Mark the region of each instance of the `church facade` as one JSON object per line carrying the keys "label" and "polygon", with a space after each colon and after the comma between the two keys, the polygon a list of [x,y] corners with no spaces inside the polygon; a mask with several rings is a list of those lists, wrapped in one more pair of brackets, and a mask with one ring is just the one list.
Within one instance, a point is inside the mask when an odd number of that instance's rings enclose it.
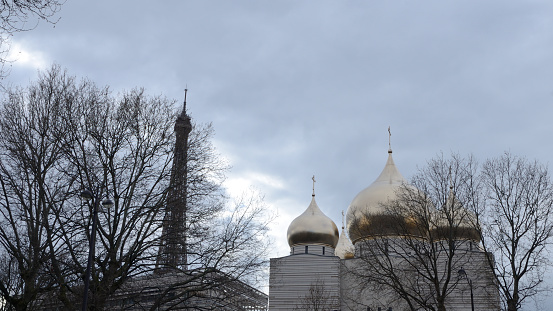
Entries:
{"label": "church facade", "polygon": [[[445,208],[429,208],[433,222],[424,229],[419,226],[422,220],[411,211],[409,206],[401,206],[400,193],[406,189],[412,193],[421,193],[403,178],[393,161],[391,147],[386,164],[382,172],[373,183],[359,193],[352,201],[347,211],[346,228],[342,222],[341,234],[334,222],[321,211],[316,202],[314,187],[311,202],[305,211],[289,224],[287,235],[291,255],[270,260],[269,311],[302,310],[379,311],[408,310],[499,310],[499,293],[493,279],[488,261],[491,255],[481,249],[476,228],[470,213],[464,209],[451,191],[447,202],[455,213],[454,218],[447,218],[440,214]],[[397,213],[390,212],[394,207]]]}

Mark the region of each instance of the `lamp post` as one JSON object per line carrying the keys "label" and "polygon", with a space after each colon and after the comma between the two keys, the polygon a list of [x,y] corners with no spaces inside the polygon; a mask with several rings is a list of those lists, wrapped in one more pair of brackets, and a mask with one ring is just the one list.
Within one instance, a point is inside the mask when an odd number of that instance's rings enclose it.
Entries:
{"label": "lamp post", "polygon": [[472,281],[468,276],[466,272],[462,267],[459,271],[458,269],[458,275],[459,279],[463,278],[467,279],[469,286],[470,290],[471,306],[471,310],[473,311],[475,310],[474,305],[473,290]]}
{"label": "lamp post", "polygon": [[[92,266],[95,255],[95,248],[96,230],[98,218],[98,209],[100,200],[99,196],[96,196],[91,190],[87,189],[80,194],[80,197],[88,201],[88,200],[92,200],[93,209],[92,220],[92,226],[90,236],[89,251],[87,267],[85,272],[84,287],[82,310],[85,311],[87,310],[88,296],[89,286]],[[114,204],[110,199],[106,199],[102,201],[102,206],[109,208]]]}

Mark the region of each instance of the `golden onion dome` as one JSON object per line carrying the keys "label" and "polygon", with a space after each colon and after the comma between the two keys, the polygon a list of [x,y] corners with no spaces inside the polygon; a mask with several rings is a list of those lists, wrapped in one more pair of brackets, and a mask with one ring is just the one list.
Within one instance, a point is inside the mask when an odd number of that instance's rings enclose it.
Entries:
{"label": "golden onion dome", "polygon": [[397,198],[396,192],[406,181],[397,168],[392,157],[392,151],[389,150],[388,160],[383,170],[377,179],[371,185],[360,192],[352,201],[348,209],[346,220],[349,236],[354,244],[360,239],[368,236],[385,234],[385,232],[381,232],[385,226],[384,222],[389,221],[396,221],[395,219],[389,220],[386,214],[385,207],[382,205]]}
{"label": "golden onion dome", "polygon": [[458,240],[467,240],[480,241],[480,237],[477,223],[475,215],[471,212],[463,207],[462,203],[457,199],[452,189],[451,188],[445,205],[441,209],[436,211],[435,223],[433,231],[437,239],[447,239],[451,233],[453,237]]}
{"label": "golden onion dome", "polygon": [[354,247],[352,243],[347,236],[344,227],[342,227],[342,229],[337,245],[335,249],[335,255],[342,259],[350,259],[354,257]]}
{"label": "golden onion dome", "polygon": [[315,200],[315,195],[313,194],[311,202],[307,209],[299,216],[292,221],[288,228],[287,234],[288,240],[288,244],[292,247],[296,245],[326,245],[335,248],[339,238],[339,235],[337,227],[333,221],[320,210]]}

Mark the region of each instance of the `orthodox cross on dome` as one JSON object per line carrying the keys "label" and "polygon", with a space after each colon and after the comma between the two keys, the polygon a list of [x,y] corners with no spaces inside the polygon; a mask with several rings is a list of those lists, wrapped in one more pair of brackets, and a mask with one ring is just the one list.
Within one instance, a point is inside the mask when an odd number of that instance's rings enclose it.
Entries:
{"label": "orthodox cross on dome", "polygon": [[389,137],[389,148],[388,152],[391,153],[392,153],[391,144],[391,129],[389,125],[388,129]]}
{"label": "orthodox cross on dome", "polygon": [[342,229],[344,229],[344,211],[343,210],[341,211],[342,217]]}
{"label": "orthodox cross on dome", "polygon": [[315,194],[315,185],[316,179],[315,181],[315,177],[314,174],[312,178],[313,184],[313,193],[312,195],[314,198]]}
{"label": "orthodox cross on dome", "polygon": [[449,187],[451,191],[453,188],[452,172],[452,168],[450,165],[449,170],[449,181],[450,187]]}

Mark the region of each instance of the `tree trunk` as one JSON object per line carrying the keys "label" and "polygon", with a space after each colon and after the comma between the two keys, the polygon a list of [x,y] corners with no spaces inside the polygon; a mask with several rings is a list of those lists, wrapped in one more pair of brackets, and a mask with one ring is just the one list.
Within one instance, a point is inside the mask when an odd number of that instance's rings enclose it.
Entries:
{"label": "tree trunk", "polygon": [[508,299],[507,302],[508,311],[515,311],[519,310],[517,308],[517,301],[514,299]]}
{"label": "tree trunk", "polygon": [[439,301],[441,300],[438,301],[437,310],[440,311],[446,311],[446,307],[444,302],[443,300]]}

